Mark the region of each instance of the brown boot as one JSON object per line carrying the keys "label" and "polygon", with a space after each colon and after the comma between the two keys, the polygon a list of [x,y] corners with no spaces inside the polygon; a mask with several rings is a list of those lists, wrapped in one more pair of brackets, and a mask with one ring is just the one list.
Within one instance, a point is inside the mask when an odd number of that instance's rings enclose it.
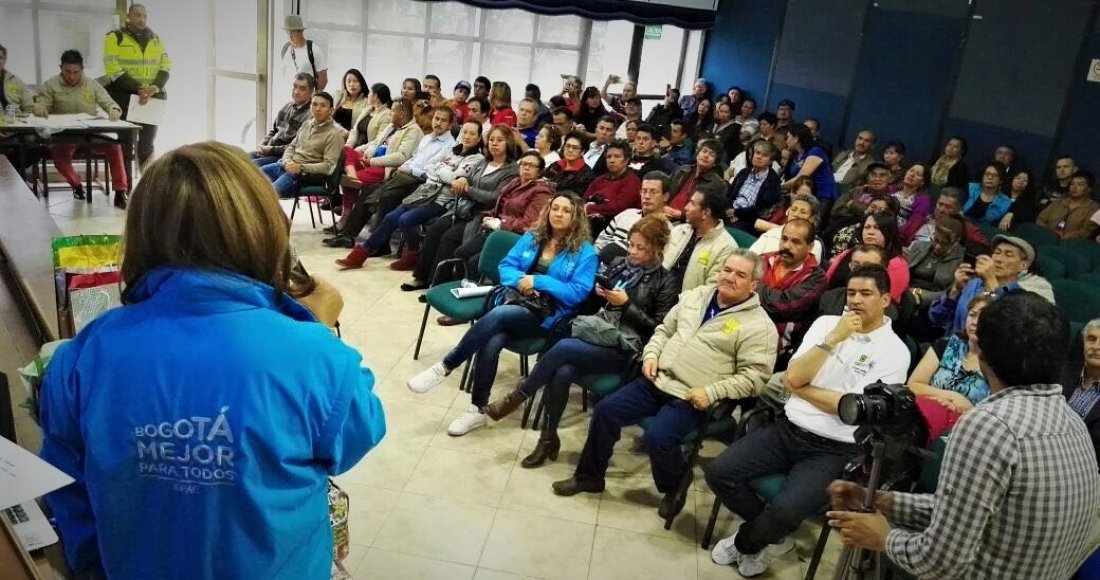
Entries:
{"label": "brown boot", "polygon": [[482,411],[494,421],[498,421],[514,412],[522,406],[527,399],[526,395],[518,388],[501,398],[494,401],[483,407]]}
{"label": "brown boot", "polygon": [[521,466],[525,468],[533,468],[541,466],[548,459],[552,461],[556,461],[558,457],[560,449],[560,440],[555,429],[549,428],[544,428],[541,433],[537,444],[534,450],[521,461]]}
{"label": "brown boot", "polygon": [[340,268],[345,270],[350,269],[358,269],[362,267],[365,262],[371,255],[370,251],[362,246],[356,245],[346,257],[334,261]]}
{"label": "brown boot", "polygon": [[555,482],[552,485],[553,492],[557,495],[562,496],[572,496],[582,492],[593,493],[599,493],[603,492],[605,487],[604,482],[598,481],[577,480],[574,476],[568,479]]}

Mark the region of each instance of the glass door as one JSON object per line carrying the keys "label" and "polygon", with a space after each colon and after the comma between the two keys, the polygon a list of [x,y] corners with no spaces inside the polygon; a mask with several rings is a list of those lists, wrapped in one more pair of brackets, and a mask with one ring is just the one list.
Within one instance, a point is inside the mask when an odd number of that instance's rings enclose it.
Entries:
{"label": "glass door", "polygon": [[269,0],[243,0],[227,1],[207,0],[208,29],[213,33],[213,42],[207,43],[206,131],[207,137],[248,150],[255,149],[258,137],[264,134],[267,107],[266,88],[268,58]]}

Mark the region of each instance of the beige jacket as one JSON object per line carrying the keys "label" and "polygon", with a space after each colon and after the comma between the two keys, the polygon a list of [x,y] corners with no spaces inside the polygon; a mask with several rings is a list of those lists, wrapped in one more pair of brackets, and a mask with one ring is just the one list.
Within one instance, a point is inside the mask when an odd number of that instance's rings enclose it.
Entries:
{"label": "beige jacket", "polygon": [[423,131],[414,120],[397,129],[384,155],[376,157],[372,156],[393,128],[392,123],[387,125],[378,133],[376,138],[365,145],[363,150],[363,154],[371,157],[368,162],[371,167],[386,167],[386,178],[398,167],[412,156],[424,135]]}
{"label": "beige jacket", "polygon": [[312,118],[303,123],[294,139],[287,147],[282,158],[284,162],[291,160],[301,165],[303,173],[318,175],[331,175],[335,169],[340,156],[343,151],[343,129],[330,119],[318,125]]}
{"label": "beige jacket", "polygon": [[758,396],[772,373],[776,358],[778,336],[775,326],[761,306],[756,293],[740,304],[723,311],[701,325],[705,313],[716,291],[715,286],[707,285],[683,292],[677,305],[668,313],[643,350],[643,360],[657,359],[658,373],[654,383],[660,390],[684,400],[691,388],[704,388],[711,404],[723,399],[738,399]]}
{"label": "beige jacket", "polygon": [[8,71],[6,70],[0,72],[3,77],[3,88],[5,96],[8,102],[17,106],[22,113],[31,113],[34,108],[34,99],[33,95],[27,88],[21,79]]}
{"label": "beige jacket", "polygon": [[355,118],[346,140],[345,145],[349,147],[355,147],[359,140],[358,124],[366,115],[372,115],[367,127],[367,134],[363,142],[365,144],[370,142],[376,139],[380,130],[391,123],[392,115],[392,110],[382,105],[376,108],[364,107]]}
{"label": "beige jacket", "polygon": [[[715,284],[724,262],[739,246],[724,228],[719,226],[704,236],[696,245],[685,273],[681,289],[686,291],[705,284]],[[681,253],[686,247],[694,234],[694,229],[688,224],[681,224],[671,229],[669,241],[665,247],[663,267],[670,270],[677,261]]]}
{"label": "beige jacket", "polygon": [[121,111],[120,107],[97,81],[85,76],[77,86],[69,86],[63,83],[60,76],[55,76],[44,84],[36,98],[35,103],[44,107],[49,114],[73,114],[82,113],[96,116],[98,106],[109,113],[113,111]]}

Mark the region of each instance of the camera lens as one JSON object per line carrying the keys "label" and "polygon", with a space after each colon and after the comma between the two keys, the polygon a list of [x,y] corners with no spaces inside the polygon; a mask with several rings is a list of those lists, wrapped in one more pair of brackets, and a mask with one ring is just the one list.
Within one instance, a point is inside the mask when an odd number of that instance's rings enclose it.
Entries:
{"label": "camera lens", "polygon": [[865,415],[865,400],[863,394],[855,394],[849,393],[841,397],[838,403],[838,415],[842,422],[848,425],[857,425],[861,424]]}

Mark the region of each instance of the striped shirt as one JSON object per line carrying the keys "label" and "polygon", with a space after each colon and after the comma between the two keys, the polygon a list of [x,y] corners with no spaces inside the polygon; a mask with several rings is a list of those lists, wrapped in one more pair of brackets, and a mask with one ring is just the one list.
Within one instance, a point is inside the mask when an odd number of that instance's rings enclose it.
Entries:
{"label": "striped shirt", "polygon": [[1083,418],[1087,416],[1100,398],[1100,380],[1094,380],[1086,385],[1083,374],[1078,385],[1068,400],[1068,404],[1077,414]]}
{"label": "striped shirt", "polygon": [[895,526],[886,538],[886,552],[890,559],[918,578],[984,580],[1031,580],[1036,578],[1069,579],[1087,540],[1100,491],[1100,476],[1091,440],[1081,419],[1067,407],[1059,385],[1034,385],[1006,389],[990,396],[963,415],[950,436],[935,495],[894,493],[888,517]]}

